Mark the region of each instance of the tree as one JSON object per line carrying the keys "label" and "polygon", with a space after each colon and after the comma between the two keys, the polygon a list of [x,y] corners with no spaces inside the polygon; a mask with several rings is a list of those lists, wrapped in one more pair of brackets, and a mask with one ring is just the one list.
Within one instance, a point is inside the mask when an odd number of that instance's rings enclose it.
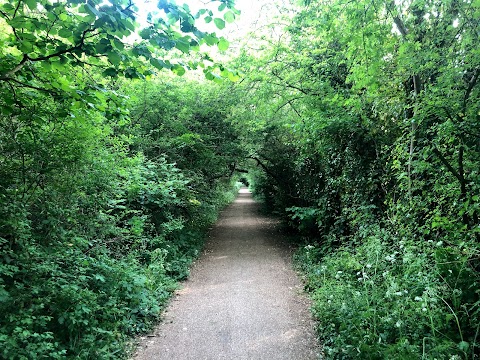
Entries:
{"label": "tree", "polygon": [[[136,23],[138,9],[133,1],[119,0],[106,3],[97,0],[81,1],[58,1],[14,0],[3,2],[0,8],[0,23],[3,29],[0,81],[2,93],[10,94],[3,99],[2,109],[10,114],[14,105],[21,106],[20,90],[34,90],[50,94],[57,99],[69,98],[87,105],[98,103],[99,108],[105,106],[106,100],[102,88],[105,83],[97,74],[107,77],[141,78],[152,74],[152,67],[158,70],[169,69],[181,76],[187,68],[203,67],[207,77],[213,77],[214,64],[208,56],[201,61],[170,60],[167,54],[175,49],[184,54],[199,50],[202,44],[216,45],[223,50],[229,42],[213,33],[203,32],[197,28],[198,19],[209,20],[215,15],[211,10],[203,9],[193,16],[187,6],[179,6],[169,1],[159,1],[160,16],[147,15],[148,25]],[[219,11],[226,11],[223,16],[229,20],[238,13],[231,0],[219,0]],[[225,26],[225,20],[215,17],[214,21],[220,29]]]}
{"label": "tree", "polygon": [[[178,84],[171,87],[173,103],[165,106],[173,120],[168,121],[159,113],[155,123],[142,122],[140,132],[130,113],[137,115],[132,102],[132,89],[147,84],[132,83],[130,78],[148,78],[155,70],[168,69],[180,76],[187,69],[203,66],[207,78],[232,75],[226,68],[213,76],[214,61],[182,60],[181,56],[199,48],[203,43],[225,49],[228,41],[196,28],[198,21],[215,15],[209,10],[201,10],[195,15],[172,2],[160,1],[160,17],[151,17],[143,29],[135,21],[135,4],[123,1],[19,1],[2,1],[0,11],[0,313],[9,315],[0,318],[0,357],[9,359],[32,358],[113,359],[125,355],[127,339],[149,329],[158,317],[177,280],[187,276],[189,263],[199,252],[204,233],[226,201],[231,200],[232,176],[225,164],[235,158],[232,150],[223,158],[225,147],[217,152],[211,150],[217,121],[226,123],[226,114],[199,108],[194,100],[177,113],[182,92]],[[173,149],[165,146],[169,137],[153,138],[149,131],[166,122],[166,134],[182,135],[173,119],[181,121],[180,127],[189,127],[203,136],[197,143],[204,149],[194,165],[184,161],[181,169],[167,158],[168,149],[182,161],[180,145]],[[236,14],[232,1],[219,1],[219,11],[224,17],[212,20],[220,28]],[[208,194],[194,188],[202,174],[223,176],[210,182]],[[153,155],[152,142],[166,152]],[[202,127],[211,114],[216,115],[209,126]],[[217,133],[235,135],[226,127]],[[194,94],[184,91],[193,100]],[[195,115],[203,115],[200,122]]]}
{"label": "tree", "polygon": [[[480,158],[478,117],[480,92],[478,70],[480,63],[477,48],[479,3],[474,1],[370,1],[338,1],[304,1],[282,36],[283,41],[274,41],[262,52],[242,61],[256,70],[244,83],[250,113],[252,132],[260,145],[254,147],[262,172],[256,183],[291,225],[310,237],[302,258],[316,301],[326,352],[333,358],[437,358],[455,355],[472,359],[478,352],[478,298],[478,257],[480,180],[477,169]],[[401,300],[389,297],[397,286],[408,290]],[[394,314],[403,314],[398,322],[388,323]]]}

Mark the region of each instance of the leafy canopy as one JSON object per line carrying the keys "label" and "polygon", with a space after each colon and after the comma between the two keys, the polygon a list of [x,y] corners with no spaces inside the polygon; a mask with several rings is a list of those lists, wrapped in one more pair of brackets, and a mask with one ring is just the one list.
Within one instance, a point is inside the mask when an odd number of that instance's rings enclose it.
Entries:
{"label": "leafy canopy", "polygon": [[[228,49],[228,41],[215,33],[201,31],[198,26],[199,19],[207,22],[214,21],[219,30],[225,26],[225,21],[208,9],[202,9],[193,15],[187,5],[180,6],[171,1],[159,1],[157,15],[148,13],[146,25],[138,22],[138,8],[135,2],[130,0],[114,0],[107,2],[96,0],[81,1],[77,0],[62,1],[40,0],[6,0],[0,6],[0,44],[2,51],[0,58],[0,86],[8,89],[11,94],[2,105],[3,112],[11,113],[11,106],[21,102],[17,92],[26,89],[45,92],[57,97],[83,100],[86,94],[101,91],[102,78],[114,78],[121,76],[128,78],[143,78],[152,74],[156,70],[168,69],[179,75],[183,75],[187,69],[203,68],[208,79],[232,75],[223,68],[220,75],[212,75],[217,65],[206,55],[199,59],[185,62],[180,60],[182,54],[199,51],[201,45],[216,46],[221,50]],[[219,3],[218,11],[227,21],[234,20],[239,13],[232,0],[214,0]],[[97,94],[94,98],[84,102],[102,101],[104,96]]]}

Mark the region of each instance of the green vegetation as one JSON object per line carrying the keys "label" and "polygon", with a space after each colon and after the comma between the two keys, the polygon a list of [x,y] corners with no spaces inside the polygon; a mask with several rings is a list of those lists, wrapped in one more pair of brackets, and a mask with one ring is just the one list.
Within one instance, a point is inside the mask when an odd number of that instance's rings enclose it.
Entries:
{"label": "green vegetation", "polygon": [[[222,73],[213,62],[193,60],[186,62],[169,60],[198,47],[202,42],[224,48],[226,40],[197,29],[188,9],[164,3],[166,17],[152,18],[136,43],[132,34],[139,26],[134,21],[135,7],[127,1],[4,1],[0,6],[0,311],[0,359],[114,359],[126,356],[130,338],[148,330],[158,318],[177,281],[187,276],[189,264],[199,253],[205,233],[223,206],[232,200],[235,189],[234,173],[231,168],[241,153],[235,130],[225,120],[227,101],[211,106],[212,97],[219,98],[221,94],[210,93],[195,82],[181,81],[165,72],[150,82],[143,81],[161,67],[181,75],[188,68],[203,67],[206,77],[235,76],[224,69]],[[227,0],[218,3],[227,18],[236,12]],[[208,16],[208,11],[201,11],[197,18]]]}
{"label": "green vegetation", "polygon": [[[480,355],[480,103],[479,0],[343,0],[272,2],[280,18],[259,28],[226,66],[202,52],[207,45],[225,55],[232,40],[201,29],[205,25],[221,30],[239,15],[231,0],[214,1],[216,10],[202,9],[193,15],[188,7],[160,0],[157,14],[148,15],[143,25],[136,22],[136,5],[126,0],[96,1],[4,0],[0,6],[0,311],[0,358],[12,359],[56,358],[103,359],[124,357],[130,337],[148,330],[157,319],[177,280],[187,277],[189,264],[201,248],[204,234],[222,206],[232,200],[235,180],[244,175],[259,198],[300,234],[302,245],[295,256],[313,300],[319,335],[328,359],[474,359]],[[190,69],[212,81],[180,78]]]}
{"label": "green vegetation", "polygon": [[242,69],[250,79],[244,90],[258,95],[246,97],[244,108],[256,110],[244,116],[251,121],[252,155],[262,169],[252,181],[255,191],[293,227],[302,234],[304,244],[296,255],[297,264],[304,273],[314,304],[313,309],[326,357],[332,359],[473,359],[480,355],[480,225],[479,221],[480,191],[480,121],[480,63],[478,23],[480,8],[479,1],[380,0],[354,1],[335,0],[331,1],[304,1],[292,17],[284,19],[287,26],[280,37],[276,28],[273,41],[260,41],[263,53],[245,51],[241,63],[249,66]]}

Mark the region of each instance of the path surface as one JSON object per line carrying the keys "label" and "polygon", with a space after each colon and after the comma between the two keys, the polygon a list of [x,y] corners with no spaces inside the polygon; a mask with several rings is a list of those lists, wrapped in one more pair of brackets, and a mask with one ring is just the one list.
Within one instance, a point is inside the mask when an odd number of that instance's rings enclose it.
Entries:
{"label": "path surface", "polygon": [[277,230],[275,221],[260,214],[259,207],[246,189],[242,189],[236,201],[225,210],[211,233],[202,256],[192,269],[191,276],[174,298],[165,315],[165,320],[156,330],[153,336],[143,338],[135,360],[165,359],[172,360],[312,360],[318,357],[313,327],[307,301],[301,293],[302,286],[291,266],[290,253]]}

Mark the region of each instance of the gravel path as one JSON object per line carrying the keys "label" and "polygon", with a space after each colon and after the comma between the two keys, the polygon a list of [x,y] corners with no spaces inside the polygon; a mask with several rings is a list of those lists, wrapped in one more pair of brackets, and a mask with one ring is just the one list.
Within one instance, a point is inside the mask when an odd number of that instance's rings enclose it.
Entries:
{"label": "gravel path", "polygon": [[307,300],[301,293],[302,285],[292,269],[289,250],[276,228],[277,222],[260,214],[259,207],[246,189],[241,189],[237,200],[225,210],[211,232],[203,254],[192,269],[190,278],[176,295],[167,310],[164,321],[151,336],[143,338],[136,356],[136,360],[164,359],[173,360],[303,360],[318,359],[318,351]]}

